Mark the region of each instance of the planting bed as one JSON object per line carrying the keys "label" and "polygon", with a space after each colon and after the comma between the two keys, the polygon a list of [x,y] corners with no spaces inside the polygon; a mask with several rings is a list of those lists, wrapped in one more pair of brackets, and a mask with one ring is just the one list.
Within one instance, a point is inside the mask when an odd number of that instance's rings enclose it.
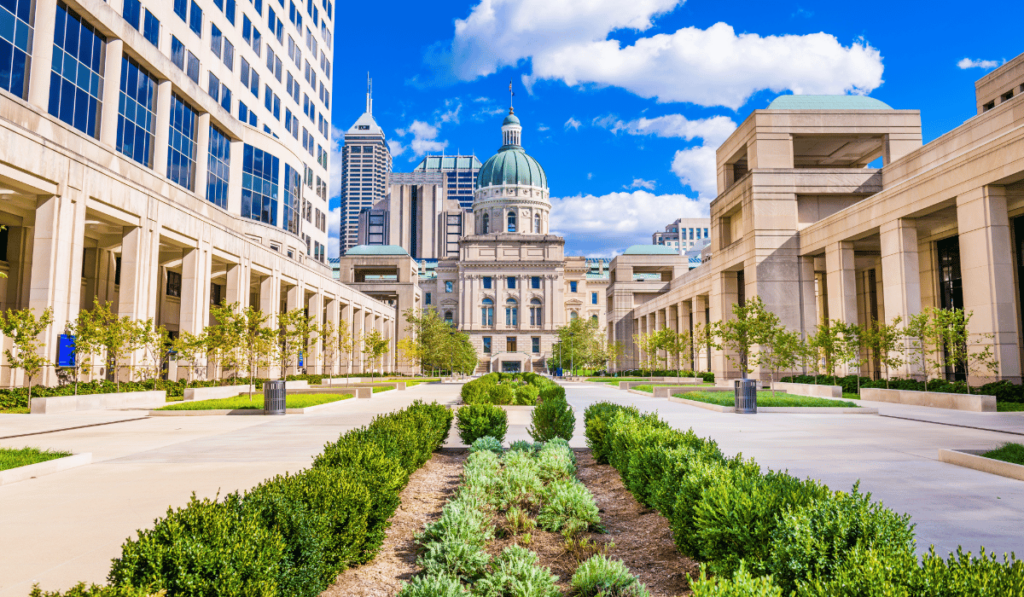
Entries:
{"label": "planting bed", "polygon": [[[262,393],[254,393],[251,400],[248,395],[241,395],[231,398],[172,403],[157,410],[230,410],[263,409],[264,403]],[[286,396],[286,408],[304,408],[351,398],[352,394],[296,394]]]}
{"label": "planting bed", "polygon": [[[758,407],[770,408],[777,407],[783,408],[788,407],[843,408],[858,408],[855,403],[839,400],[786,395],[778,391],[773,399],[771,391],[759,391],[757,395],[757,403]],[[715,392],[686,392],[673,394],[675,397],[723,406],[734,406],[735,398],[731,393]]]}
{"label": "planting bed", "polygon": [[28,448],[0,448],[0,471],[11,469],[66,457],[72,454],[69,452],[53,451],[27,447]]}

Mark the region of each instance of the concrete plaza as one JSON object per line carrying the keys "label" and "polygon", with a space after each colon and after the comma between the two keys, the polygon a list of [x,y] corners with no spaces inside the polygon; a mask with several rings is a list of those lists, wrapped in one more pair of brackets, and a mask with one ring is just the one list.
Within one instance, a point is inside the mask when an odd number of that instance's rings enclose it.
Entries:
{"label": "concrete plaza", "polygon": [[[0,447],[31,446],[93,453],[92,465],[0,487],[0,590],[0,597],[25,597],[35,581],[45,589],[65,589],[80,580],[103,583],[111,559],[119,555],[122,542],[171,508],[184,506],[193,492],[201,498],[252,487],[267,477],[308,467],[312,457],[346,430],[367,424],[376,414],[402,408],[417,399],[455,404],[461,385],[433,384],[373,396],[371,400],[348,400],[318,414],[280,417],[234,416],[145,418],[133,412],[84,413],[51,417],[0,414]],[[593,384],[569,384],[565,388],[578,418],[573,446],[584,447],[582,412],[590,403],[605,400],[635,405],[646,411],[656,411],[674,426],[716,439],[727,454],[740,452],[767,467],[788,469],[791,474],[821,479],[834,489],[848,490],[859,478],[862,488],[893,509],[912,514],[922,551],[933,543],[941,554],[961,546],[976,553],[980,545],[998,553],[1024,550],[1019,528],[1024,516],[1024,483],[939,462],[938,448],[991,448],[1008,441],[1024,441],[1024,415],[970,413],[875,403],[882,415],[726,415]],[[507,441],[527,438],[528,413],[512,413]],[[460,445],[454,429],[448,445]]]}

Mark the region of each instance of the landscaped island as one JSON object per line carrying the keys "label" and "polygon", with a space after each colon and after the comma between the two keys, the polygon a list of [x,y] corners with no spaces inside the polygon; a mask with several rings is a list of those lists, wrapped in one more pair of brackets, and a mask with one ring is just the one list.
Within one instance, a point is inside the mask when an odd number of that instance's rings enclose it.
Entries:
{"label": "landscaped island", "polygon": [[[164,411],[222,410],[229,410],[264,409],[264,400],[262,394],[254,394],[251,398],[247,393],[231,398],[179,402],[157,409]],[[303,408],[344,400],[352,398],[352,394],[345,394],[310,393],[306,394],[291,394],[286,397],[286,408],[292,409]]]}

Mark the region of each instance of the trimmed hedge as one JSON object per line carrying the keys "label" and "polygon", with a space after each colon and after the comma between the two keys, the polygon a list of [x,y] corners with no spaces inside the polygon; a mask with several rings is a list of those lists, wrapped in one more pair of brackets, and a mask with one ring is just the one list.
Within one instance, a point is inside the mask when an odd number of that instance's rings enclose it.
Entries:
{"label": "trimmed hedge", "polygon": [[508,424],[507,413],[499,407],[486,403],[463,406],[459,408],[456,418],[456,424],[462,442],[471,446],[478,438],[489,437],[496,439],[499,443],[504,441],[507,431]]}
{"label": "trimmed hedge", "polygon": [[549,395],[553,388],[558,388],[564,397],[564,390],[556,383],[542,376],[529,372],[512,374],[504,373],[491,373],[463,385],[461,392],[462,401],[466,404],[525,405],[535,405],[544,398],[546,391]]}
{"label": "trimmed hedge", "polygon": [[624,483],[637,500],[667,517],[679,551],[703,563],[717,577],[712,581],[693,580],[694,595],[897,596],[1024,595],[1024,564],[1011,555],[1002,563],[983,553],[979,559],[959,552],[944,560],[932,553],[918,565],[910,516],[900,515],[873,501],[855,485],[851,492],[833,491],[814,479],[799,480],[781,471],[762,470],[753,460],[726,457],[712,440],[699,438],[691,431],[676,431],[654,414],[642,414],[635,408],[597,402],[585,411],[586,437],[598,462],[611,464],[619,471]]}
{"label": "trimmed hedge", "polygon": [[[969,393],[995,396],[998,402],[1024,403],[1024,386],[1004,380],[971,387]],[[858,377],[854,375],[839,377],[799,375],[779,378],[781,382],[821,385],[841,386],[844,393],[858,393]],[[886,389],[917,391],[925,391],[925,383],[919,380],[895,378],[890,379],[887,386],[885,379],[875,380],[865,377],[860,377],[859,388]],[[965,381],[951,382],[944,380],[934,379],[927,382],[927,391],[932,392],[967,394],[969,389]]]}
{"label": "trimmed hedge", "polygon": [[[389,520],[399,505],[399,494],[411,476],[447,438],[453,414],[446,406],[416,402],[404,410],[376,417],[368,426],[347,432],[336,442],[327,444],[311,468],[292,475],[279,475],[245,493],[231,493],[222,500],[192,499],[185,508],[169,509],[165,517],[156,520],[152,529],[139,531],[137,538],[126,541],[108,576],[109,587],[85,589],[83,585],[69,591],[62,597],[134,597],[166,590],[169,595],[210,596],[317,596],[346,568],[371,560],[380,549]],[[61,597],[60,593],[33,593],[47,597]]]}
{"label": "trimmed hedge", "polygon": [[634,369],[632,370],[625,370],[617,372],[618,377],[637,377],[641,378],[654,377],[700,377],[705,382],[713,383],[716,375],[712,372],[707,372],[684,370],[683,371],[671,370]]}

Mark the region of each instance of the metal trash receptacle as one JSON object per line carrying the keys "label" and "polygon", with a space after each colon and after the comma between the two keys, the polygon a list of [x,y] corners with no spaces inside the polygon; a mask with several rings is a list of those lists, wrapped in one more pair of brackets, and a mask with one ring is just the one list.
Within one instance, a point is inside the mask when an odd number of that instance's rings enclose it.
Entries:
{"label": "metal trash receptacle", "polygon": [[735,381],[735,412],[738,414],[757,414],[757,380],[751,379],[741,379]]}
{"label": "metal trash receptacle", "polygon": [[263,385],[264,403],[264,415],[284,415],[286,411],[286,382],[282,380],[277,380],[273,381],[265,381]]}

